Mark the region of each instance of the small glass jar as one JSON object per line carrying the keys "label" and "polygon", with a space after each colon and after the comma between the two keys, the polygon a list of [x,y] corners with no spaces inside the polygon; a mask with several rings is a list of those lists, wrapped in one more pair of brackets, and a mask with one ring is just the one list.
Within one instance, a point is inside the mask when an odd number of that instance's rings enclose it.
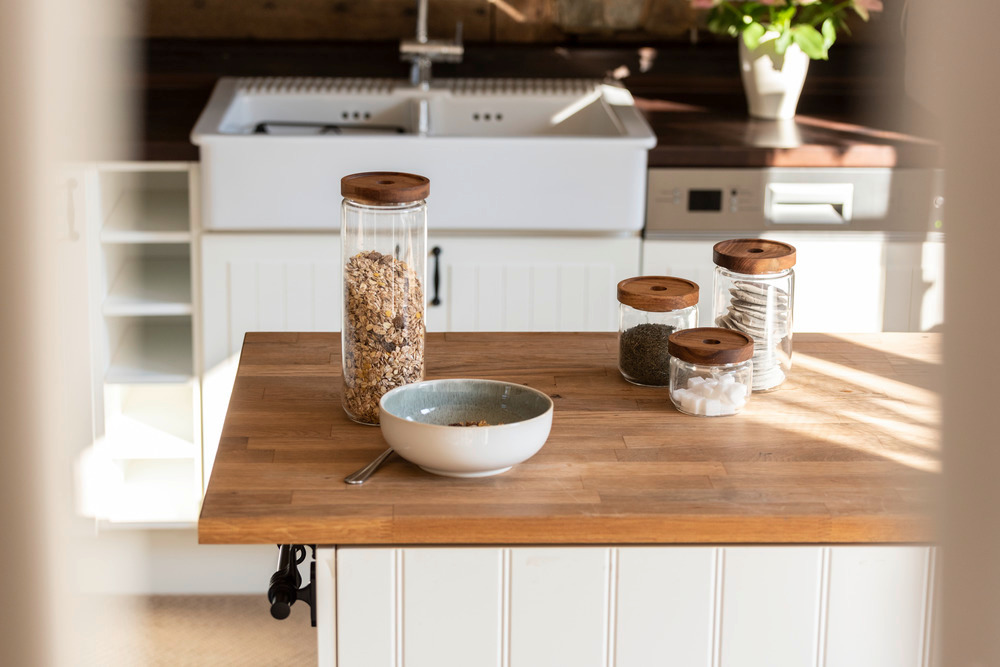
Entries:
{"label": "small glass jar", "polygon": [[667,338],[676,331],[697,326],[698,284],[682,278],[658,276],[644,276],[625,279],[618,284],[617,293],[619,304],[619,370],[624,378],[634,384],[646,386],[665,386],[669,384],[670,356],[667,350]]}
{"label": "small glass jar", "polygon": [[342,336],[343,406],[350,419],[367,424],[379,424],[379,402],[383,394],[396,387],[423,379],[425,330],[424,294],[427,226],[427,209],[425,200],[429,193],[429,180],[422,176],[393,172],[367,172],[344,177],[341,182],[343,199],[341,236],[344,291]]}
{"label": "small glass jar", "polygon": [[671,335],[668,342],[671,357],[670,400],[679,411],[689,415],[709,417],[735,415],[744,407],[752,392],[754,341],[743,332],[722,328],[704,327],[685,330]]}
{"label": "small glass jar", "polygon": [[785,380],[791,368],[793,317],[795,248],[787,243],[762,239],[734,239],[714,245],[713,258],[715,264],[713,322],[716,326],[741,331],[754,339],[754,391],[770,391],[778,388]]}

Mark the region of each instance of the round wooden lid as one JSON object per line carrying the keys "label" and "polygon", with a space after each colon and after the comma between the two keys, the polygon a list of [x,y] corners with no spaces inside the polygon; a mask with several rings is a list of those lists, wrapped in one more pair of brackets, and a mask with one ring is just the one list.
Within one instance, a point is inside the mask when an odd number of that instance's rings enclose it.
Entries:
{"label": "round wooden lid", "polygon": [[753,339],[741,332],[724,328],[702,327],[700,328],[684,329],[671,334],[668,339],[668,350],[669,354],[689,363],[705,365],[720,365],[747,361],[753,357]]}
{"label": "round wooden lid", "polygon": [[365,172],[346,176],[341,179],[341,193],[344,198],[368,204],[403,204],[416,202],[426,199],[429,194],[429,179],[418,175],[400,172]]}
{"label": "round wooden lid", "polygon": [[778,241],[762,239],[734,239],[717,243],[713,249],[713,260],[716,265],[742,274],[754,274],[775,273],[789,269],[795,265],[797,251],[790,244]]}
{"label": "round wooden lid", "polygon": [[699,297],[699,286],[692,281],[680,278],[661,276],[642,276],[622,280],[617,287],[617,299],[622,303],[643,311],[652,312],[665,312],[697,305]]}

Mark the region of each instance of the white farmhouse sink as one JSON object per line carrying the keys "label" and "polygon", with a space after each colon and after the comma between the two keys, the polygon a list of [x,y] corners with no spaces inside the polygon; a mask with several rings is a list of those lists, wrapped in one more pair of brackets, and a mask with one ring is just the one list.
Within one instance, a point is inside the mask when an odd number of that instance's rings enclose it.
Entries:
{"label": "white farmhouse sink", "polygon": [[224,78],[220,80],[190,136],[201,152],[203,228],[233,230],[339,230],[340,178],[351,173],[376,170],[415,172],[430,178],[429,225],[432,230],[637,231],[644,225],[647,153],[657,139],[623,87],[584,80],[462,79],[436,80],[429,90],[420,90],[402,81],[379,79]]}

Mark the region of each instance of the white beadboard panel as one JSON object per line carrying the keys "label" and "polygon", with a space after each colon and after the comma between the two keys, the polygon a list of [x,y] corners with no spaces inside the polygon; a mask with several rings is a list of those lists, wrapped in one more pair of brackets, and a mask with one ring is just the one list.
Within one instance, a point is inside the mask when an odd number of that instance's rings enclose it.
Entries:
{"label": "white beadboard panel", "polygon": [[403,605],[402,616],[406,667],[466,667],[471,665],[486,667],[500,666],[503,601],[503,550],[494,548],[411,548],[403,550]]}
{"label": "white beadboard panel", "polygon": [[339,330],[341,321],[342,279],[339,234],[203,234],[202,239],[204,320],[206,365],[212,365],[240,352],[244,333],[248,331],[319,331]]}
{"label": "white beadboard panel", "polygon": [[285,266],[284,285],[285,290],[283,297],[285,304],[284,325],[291,331],[314,331],[316,326],[315,294],[317,290],[316,263],[295,263]]}
{"label": "white beadboard panel", "polygon": [[317,667],[337,667],[336,644],[336,633],[337,603],[335,591],[336,573],[336,550],[332,548],[318,548],[316,552],[315,580],[313,583],[316,599]]}
{"label": "white beadboard panel", "polygon": [[940,330],[944,320],[944,296],[945,266],[944,250],[945,246],[943,241],[930,241],[923,244],[920,270],[914,282],[912,316],[909,331],[925,331]]}
{"label": "white beadboard panel", "polygon": [[338,261],[324,261],[310,264],[313,280],[312,303],[312,324],[309,330],[316,331],[340,331],[342,324],[342,313],[343,291],[342,269]]}
{"label": "white beadboard panel", "polygon": [[335,585],[338,612],[336,616],[337,638],[337,664],[343,667],[395,667],[400,664],[398,652],[399,620],[396,612],[400,605],[400,592],[397,587],[397,563],[400,550],[384,548],[337,549]]}
{"label": "white beadboard panel", "polygon": [[[432,235],[427,245],[440,248],[441,305],[428,307],[428,330],[475,331],[612,331],[617,329],[616,283],[638,273],[641,240],[637,237],[572,237],[450,236]],[[433,276],[435,258],[429,258],[428,275]]]}
{"label": "white beadboard panel", "polygon": [[[258,287],[259,275],[255,264],[236,260],[226,264],[227,283],[223,288],[223,308],[220,313],[225,339],[219,346],[220,358],[205,360],[209,365],[233,356],[239,357],[245,331],[260,331],[259,291]],[[205,312],[205,320],[214,321],[213,314]],[[213,331],[214,335],[220,332]]]}
{"label": "white beadboard panel", "polygon": [[506,281],[507,269],[501,265],[487,264],[480,268],[478,278],[478,288],[476,309],[477,313],[476,329],[483,331],[494,331],[501,330],[505,327],[506,313],[505,291],[509,289]]}
{"label": "white beadboard panel", "polygon": [[584,277],[586,281],[586,294],[591,295],[600,295],[607,294],[608,286],[615,285],[615,297],[610,310],[604,302],[593,299],[587,309],[585,326],[586,330],[606,330],[609,319],[614,321],[617,328],[617,282],[614,275],[613,266],[608,264],[589,267]]}
{"label": "white beadboard panel", "polygon": [[523,305],[532,303],[533,296],[531,271],[517,270],[507,270],[505,274],[505,288],[503,296],[504,302],[505,323],[510,331],[526,331],[531,327],[532,317],[532,309]]}
{"label": "white beadboard panel", "polygon": [[339,331],[341,323],[342,281],[339,234],[272,234],[208,233],[202,235],[201,250],[201,344],[203,428],[204,483],[208,481],[220,437],[245,333],[251,331]]}
{"label": "white beadboard panel", "polygon": [[916,243],[887,244],[885,263],[885,293],[893,297],[884,299],[882,327],[886,331],[909,331],[913,315],[914,299],[912,295],[919,290],[920,259],[922,251],[922,244]]}
{"label": "white beadboard panel", "polygon": [[830,571],[830,588],[825,667],[925,667],[925,632],[929,630],[930,547],[871,546],[833,547]]}
{"label": "white beadboard panel", "polygon": [[630,547],[618,549],[617,611],[614,667],[642,667],[654,665],[665,667],[711,667],[712,647],[714,549],[709,547]]}
{"label": "white beadboard panel", "polygon": [[[288,290],[284,263],[279,261],[258,261],[253,262],[257,272],[257,286],[256,290],[258,319],[258,325],[262,331],[279,331],[286,330],[286,316],[287,309],[285,296]],[[238,284],[234,288],[239,289]]]}
{"label": "white beadboard panel", "polygon": [[681,277],[694,281],[699,287],[698,326],[714,326],[712,319],[714,267],[712,260],[713,246],[721,238],[709,240],[645,240],[642,249],[642,275],[661,275]]}
{"label": "white beadboard panel", "polygon": [[547,667],[564,665],[575,667],[605,667],[608,662],[608,636],[610,605],[608,580],[610,563],[610,550],[603,548],[514,548],[511,554],[510,626],[510,667]]}
{"label": "white beadboard panel", "polygon": [[822,549],[817,547],[734,547],[724,549],[724,569],[722,573],[721,651],[719,667],[813,667],[817,660]]}
{"label": "white beadboard panel", "polygon": [[561,331],[587,331],[587,314],[588,306],[593,305],[595,309],[601,308],[598,301],[601,296],[608,295],[611,286],[604,290],[598,290],[596,294],[590,294],[588,288],[587,274],[592,271],[602,273],[605,266],[601,264],[596,264],[588,266],[574,263],[562,263],[558,265],[559,298],[556,304],[558,309],[559,319],[558,325]]}
{"label": "white beadboard panel", "polygon": [[526,272],[530,277],[530,298],[528,302],[529,306],[527,310],[528,322],[526,330],[533,331],[557,331],[560,325],[559,312],[556,306],[559,298],[558,268],[553,265],[537,264],[528,267]]}
{"label": "white beadboard panel", "polygon": [[443,305],[434,308],[445,308],[449,316],[445,325],[446,330],[459,331],[474,331],[477,327],[477,311],[479,302],[478,293],[478,267],[470,264],[458,264],[453,266],[446,266],[443,271],[445,284],[441,285]]}

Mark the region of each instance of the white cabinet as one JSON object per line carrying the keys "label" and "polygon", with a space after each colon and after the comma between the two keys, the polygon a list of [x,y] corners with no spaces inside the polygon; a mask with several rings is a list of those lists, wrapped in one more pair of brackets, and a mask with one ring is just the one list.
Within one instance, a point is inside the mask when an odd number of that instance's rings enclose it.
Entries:
{"label": "white cabinet", "polygon": [[245,334],[249,331],[339,331],[341,323],[342,284],[339,234],[244,234],[206,233],[201,236],[203,322],[202,333],[203,356],[204,464],[206,485],[217,448]]}
{"label": "white cabinet", "polygon": [[201,406],[199,369],[194,356],[198,302],[192,286],[199,267],[192,245],[197,229],[196,206],[197,166],[189,163],[102,163],[81,168],[82,190],[86,202],[81,215],[71,214],[73,230],[86,235],[88,250],[86,279],[90,329],[90,351],[94,413],[93,446],[85,453],[82,479],[83,509],[103,521],[136,525],[192,524],[196,519],[201,499]]}
{"label": "white cabinet", "polygon": [[[54,413],[63,420],[61,433],[67,437],[66,453],[84,463],[92,459],[94,442],[98,429],[103,429],[103,420],[97,413],[94,398],[101,392],[103,384],[96,371],[96,363],[91,354],[98,317],[91,307],[90,281],[91,257],[98,249],[87,222],[87,179],[91,176],[85,165],[65,166],[52,189],[54,196],[52,214],[47,231],[56,260],[57,277],[55,293],[58,299],[57,307],[58,365],[62,380],[57,387],[52,387]],[[95,499],[90,481],[80,478],[76,495],[82,513],[92,516],[96,514]]]}
{"label": "white cabinet", "polygon": [[805,665],[868,667],[924,667],[933,629],[933,548],[920,546],[636,547],[585,547],[345,548],[318,550],[320,577],[318,629],[321,665],[399,667],[442,667],[474,665],[541,667],[552,665],[640,667],[646,665],[682,665],[686,667],[801,667]]}
{"label": "white cabinet", "polygon": [[[613,331],[618,329],[616,287],[618,281],[638,274],[641,241],[638,237],[564,236],[462,236],[431,233],[428,240],[429,256],[427,265],[428,299],[427,323],[429,331]],[[435,266],[439,279],[435,288]]]}
{"label": "white cabinet", "polygon": [[[908,236],[869,232],[861,233],[787,232],[763,234],[759,236],[788,242],[796,247],[794,328],[798,331],[849,332],[926,331],[939,329],[943,321],[943,238],[936,233],[918,239]],[[669,239],[647,239],[643,245],[642,273],[647,274],[666,274],[694,280],[700,287],[699,321],[701,326],[715,326],[711,321],[713,278],[712,249],[715,243],[731,236],[679,235]]]}

